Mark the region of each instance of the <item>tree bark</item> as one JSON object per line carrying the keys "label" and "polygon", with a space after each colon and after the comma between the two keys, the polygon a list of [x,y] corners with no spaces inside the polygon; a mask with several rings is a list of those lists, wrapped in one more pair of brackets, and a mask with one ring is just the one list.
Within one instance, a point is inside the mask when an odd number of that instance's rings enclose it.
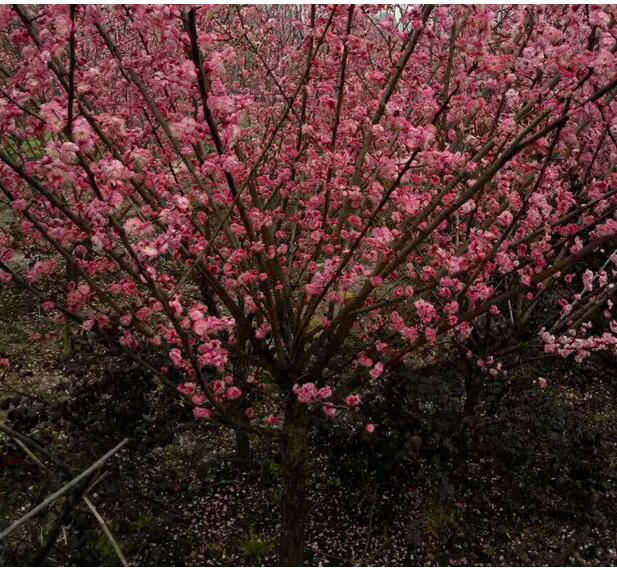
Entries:
{"label": "tree bark", "polygon": [[[73,344],[71,326],[71,322],[69,318],[65,316],[64,320],[63,337],[63,354],[65,358],[70,358],[73,353]],[[68,297],[69,285],[74,279],[75,277],[74,271],[70,264],[67,261],[65,275],[66,296]]]}
{"label": "tree bark", "polygon": [[250,439],[248,433],[242,430],[238,429],[235,432],[236,454],[236,458],[240,465],[247,465],[250,461]]}
{"label": "tree bark", "polygon": [[476,408],[480,401],[482,386],[482,377],[476,370],[466,375],[464,384],[465,388],[465,400],[463,412],[462,428],[463,442],[459,458],[462,462],[468,457],[472,449],[475,431],[474,419],[476,415]]}
{"label": "tree bark", "polygon": [[308,510],[307,491],[308,431],[308,424],[309,418],[306,408],[299,404],[293,397],[287,404],[284,423],[281,435],[282,468],[283,482],[283,497],[281,505],[282,517],[279,552],[280,566],[302,566],[304,559],[304,548],[305,530]]}
{"label": "tree bark", "polygon": [[475,407],[479,404],[482,385],[482,378],[476,373],[465,376],[465,393],[464,416],[467,417],[475,415]]}

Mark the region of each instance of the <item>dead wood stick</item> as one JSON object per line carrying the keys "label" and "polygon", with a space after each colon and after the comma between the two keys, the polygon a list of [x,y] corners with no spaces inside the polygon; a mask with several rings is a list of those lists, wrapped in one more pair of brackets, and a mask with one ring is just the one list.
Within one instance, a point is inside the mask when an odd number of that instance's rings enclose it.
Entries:
{"label": "dead wood stick", "polygon": [[12,524],[0,534],[0,540],[6,537],[38,513],[46,508],[58,498],[76,485],[82,480],[87,477],[100,467],[130,441],[126,438],[108,452],[80,474],[75,477],[57,491],[50,495],[42,502]]}
{"label": "dead wood stick", "polygon": [[118,544],[106,523],[90,500],[84,494],[83,499],[84,501],[100,525],[102,529],[115,551],[123,566],[129,566]]}

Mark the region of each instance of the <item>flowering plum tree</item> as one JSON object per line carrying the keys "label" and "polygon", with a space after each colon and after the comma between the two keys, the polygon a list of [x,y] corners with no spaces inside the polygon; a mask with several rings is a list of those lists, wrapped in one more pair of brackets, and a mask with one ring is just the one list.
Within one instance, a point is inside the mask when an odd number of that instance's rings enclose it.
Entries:
{"label": "flowering plum tree", "polygon": [[[213,420],[250,435],[277,437],[282,451],[284,487],[280,556],[286,564],[301,564],[306,513],[308,436],[316,420],[331,420],[361,405],[363,390],[374,386],[389,366],[424,354],[463,347],[476,326],[490,317],[495,330],[512,325],[514,312],[523,317],[549,289],[562,292],[563,313],[536,338],[548,351],[581,357],[597,349],[615,349],[617,331],[612,300],[616,275],[617,201],[617,31],[615,7],[579,6],[278,6],[183,7],[179,6],[27,6],[0,7],[0,191],[12,217],[0,234],[0,275],[38,297],[49,317],[118,342],[127,354],[190,400],[197,420]],[[589,256],[604,258],[602,268],[580,272]],[[591,312],[603,316],[590,328]]]}

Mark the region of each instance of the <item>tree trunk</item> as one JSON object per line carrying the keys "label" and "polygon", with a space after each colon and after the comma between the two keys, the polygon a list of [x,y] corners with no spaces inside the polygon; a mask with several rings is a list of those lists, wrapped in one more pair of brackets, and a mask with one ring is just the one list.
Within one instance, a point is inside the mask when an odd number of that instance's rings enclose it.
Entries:
{"label": "tree trunk", "polygon": [[299,404],[291,398],[287,405],[281,439],[283,485],[282,514],[282,521],[280,537],[279,557],[281,566],[302,566],[304,558],[304,540],[308,508],[307,495],[308,426],[308,414],[306,408]]}
{"label": "tree trunk", "polygon": [[[71,322],[69,318],[65,316],[63,331],[63,354],[65,358],[70,358],[73,353],[73,344],[71,328]],[[74,271],[71,265],[67,261],[66,265],[65,276],[65,293],[68,298],[69,285],[74,278]]]}
{"label": "tree trunk", "polygon": [[465,417],[474,416],[476,407],[479,403],[482,386],[482,378],[476,373],[474,373],[465,377],[465,394],[464,415]]}
{"label": "tree trunk", "polygon": [[243,430],[237,429],[235,431],[236,454],[236,458],[240,465],[247,465],[250,461],[250,439],[248,433]]}
{"label": "tree trunk", "polygon": [[462,445],[459,459],[463,461],[468,457],[471,452],[476,428],[474,421],[476,413],[476,408],[480,401],[482,386],[482,377],[476,372],[472,372],[465,377],[465,399],[462,424],[463,445]]}

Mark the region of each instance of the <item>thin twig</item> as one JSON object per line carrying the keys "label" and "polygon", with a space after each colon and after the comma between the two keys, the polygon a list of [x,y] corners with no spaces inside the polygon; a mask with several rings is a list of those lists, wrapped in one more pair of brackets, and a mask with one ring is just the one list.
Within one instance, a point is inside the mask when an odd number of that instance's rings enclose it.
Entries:
{"label": "thin twig", "polygon": [[14,440],[31,459],[43,470],[46,470],[46,467],[41,460],[38,459],[26,445],[20,440],[15,438]]}
{"label": "thin twig", "polygon": [[83,499],[86,504],[99,523],[103,531],[110,542],[115,551],[123,566],[129,566],[118,544],[106,523],[90,500],[84,495]]}
{"label": "thin twig", "polygon": [[96,486],[110,473],[107,471],[100,473],[94,480],[86,489],[83,494],[84,496],[88,496],[94,488]]}
{"label": "thin twig", "polygon": [[31,438],[12,429],[2,422],[0,422],[0,431],[2,431],[9,436],[19,442],[21,442],[45,457],[49,461],[61,469],[65,473],[71,474],[72,473],[68,465],[56,457],[36,442]]}

